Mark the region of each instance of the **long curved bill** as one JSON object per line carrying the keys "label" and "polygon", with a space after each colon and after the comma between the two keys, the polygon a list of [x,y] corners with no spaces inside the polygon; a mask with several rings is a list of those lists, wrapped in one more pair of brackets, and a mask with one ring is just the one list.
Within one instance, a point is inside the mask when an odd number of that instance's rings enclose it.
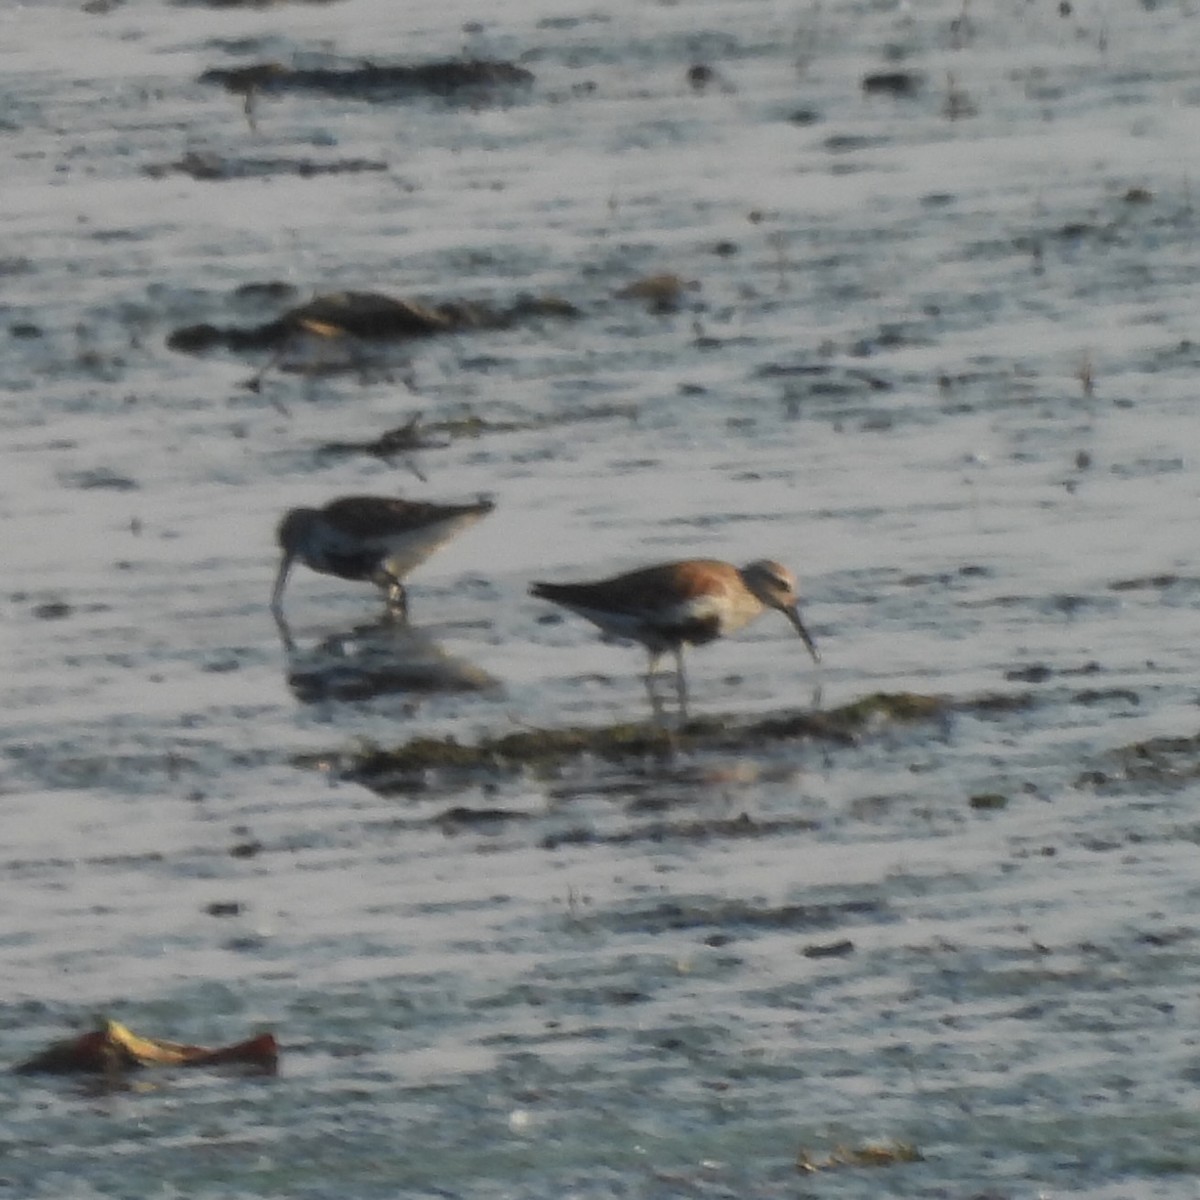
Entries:
{"label": "long curved bill", "polygon": [[784,613],[803,641],[815,663],[821,663],[820,654],[814,641],[801,620],[798,605],[781,609]]}
{"label": "long curved bill", "polygon": [[277,620],[282,619],[282,596],[293,559],[292,555],[285,553],[282,557],[271,595],[271,609]]}

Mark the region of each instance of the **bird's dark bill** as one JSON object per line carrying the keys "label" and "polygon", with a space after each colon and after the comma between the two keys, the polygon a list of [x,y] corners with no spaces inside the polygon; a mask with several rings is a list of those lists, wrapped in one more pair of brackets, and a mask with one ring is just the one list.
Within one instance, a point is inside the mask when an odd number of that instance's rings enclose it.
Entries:
{"label": "bird's dark bill", "polygon": [[803,641],[814,661],[820,663],[820,654],[813,639],[805,627],[799,614],[798,608],[793,607],[783,610],[791,623]]}

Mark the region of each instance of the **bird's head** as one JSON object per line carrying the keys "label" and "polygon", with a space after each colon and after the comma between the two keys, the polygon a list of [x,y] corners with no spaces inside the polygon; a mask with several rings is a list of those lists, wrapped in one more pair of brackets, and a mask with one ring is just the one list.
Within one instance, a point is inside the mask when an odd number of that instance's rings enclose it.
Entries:
{"label": "bird's head", "polygon": [[804,642],[814,661],[819,662],[821,658],[814,641],[800,618],[798,588],[796,578],[788,568],[773,560],[759,560],[745,566],[740,573],[748,590],[764,605],[782,612],[788,619]]}

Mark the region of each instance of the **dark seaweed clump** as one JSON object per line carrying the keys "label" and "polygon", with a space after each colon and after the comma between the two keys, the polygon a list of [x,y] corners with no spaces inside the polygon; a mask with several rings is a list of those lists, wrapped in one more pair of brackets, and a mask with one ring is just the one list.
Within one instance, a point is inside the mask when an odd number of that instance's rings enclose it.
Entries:
{"label": "dark seaweed clump", "polygon": [[267,94],[304,93],[379,103],[401,101],[424,95],[445,98],[467,96],[473,100],[499,89],[527,88],[535,80],[531,72],[510,62],[499,60],[463,59],[411,65],[364,62],[349,66],[290,67],[270,60],[241,67],[209,69],[201,74],[199,82],[217,84],[236,94],[262,93]]}
{"label": "dark seaweed clump", "polygon": [[149,165],[143,168],[144,173],[154,178],[160,178],[173,174],[183,174],[200,181],[218,182],[235,179],[262,178],[280,174],[308,178],[321,175],[387,171],[388,165],[385,161],[356,158],[323,161],[309,158],[271,157],[230,157],[207,151],[188,151],[179,159],[171,162]]}
{"label": "dark seaweed clump", "polygon": [[298,765],[328,769],[333,762],[342,776],[384,793],[409,790],[430,772],[467,773],[530,770],[546,773],[587,758],[628,765],[669,759],[682,751],[733,750],[751,752],[790,742],[811,740],[853,745],[875,723],[928,721],[947,715],[952,704],[943,697],[906,693],[874,693],[830,711],[800,711],[742,723],[719,717],[693,719],[677,730],[659,724],[625,723],[602,727],[524,730],[468,744],[453,738],[418,738],[389,749],[372,746],[349,754],[302,756]]}
{"label": "dark seaweed clump", "polygon": [[365,341],[396,341],[462,331],[504,329],[543,317],[566,318],[578,316],[577,308],[555,297],[523,296],[503,309],[479,302],[451,301],[430,305],[374,293],[350,291],[324,294],[287,311],[272,321],[249,327],[221,327],[206,323],[178,328],[166,338],[169,349],[197,354],[219,346],[236,351],[281,350],[294,338],[304,334],[329,337],[347,336]]}
{"label": "dark seaweed clump", "polygon": [[1090,769],[1080,774],[1076,780],[1077,786],[1116,791],[1132,788],[1142,793],[1153,791],[1162,794],[1193,787],[1200,776],[1200,733],[1192,735],[1161,736],[1119,747],[1106,755],[1103,767]]}

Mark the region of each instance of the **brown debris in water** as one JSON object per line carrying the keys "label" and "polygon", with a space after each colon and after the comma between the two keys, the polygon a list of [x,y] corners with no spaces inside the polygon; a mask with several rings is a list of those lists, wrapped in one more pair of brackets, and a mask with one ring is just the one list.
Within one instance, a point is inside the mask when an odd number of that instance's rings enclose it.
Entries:
{"label": "brown debris in water", "polygon": [[141,1037],[117,1021],[106,1020],[101,1027],[73,1038],[55,1042],[40,1053],[12,1068],[16,1073],[83,1073],[117,1075],[129,1070],[152,1066],[183,1066],[188,1067],[241,1065],[273,1074],[278,1068],[278,1045],[273,1034],[265,1033],[239,1043],[216,1048],[211,1048]]}
{"label": "brown debris in water", "polygon": [[522,296],[503,309],[479,302],[453,301],[430,305],[371,292],[345,291],[322,294],[283,313],[280,317],[260,325],[248,327],[220,327],[205,323],[177,328],[167,337],[168,348],[187,353],[201,353],[218,346],[237,351],[283,351],[291,340],[304,334],[320,337],[350,337],[363,341],[396,341],[462,331],[505,329],[540,318],[572,318],[579,315],[577,308],[556,297]]}
{"label": "brown debris in water", "polygon": [[838,1168],[855,1167],[868,1167],[877,1168],[924,1161],[923,1156],[915,1146],[908,1143],[897,1142],[888,1144],[864,1144],[860,1146],[837,1145],[825,1158],[815,1159],[803,1148],[797,1153],[796,1164],[797,1170],[803,1173],[815,1173]]}
{"label": "brown debris in water", "polygon": [[686,280],[677,274],[664,272],[643,277],[618,290],[615,294],[617,298],[644,302],[651,313],[661,314],[676,312],[682,305],[686,293],[699,291],[701,287],[699,280]]}

